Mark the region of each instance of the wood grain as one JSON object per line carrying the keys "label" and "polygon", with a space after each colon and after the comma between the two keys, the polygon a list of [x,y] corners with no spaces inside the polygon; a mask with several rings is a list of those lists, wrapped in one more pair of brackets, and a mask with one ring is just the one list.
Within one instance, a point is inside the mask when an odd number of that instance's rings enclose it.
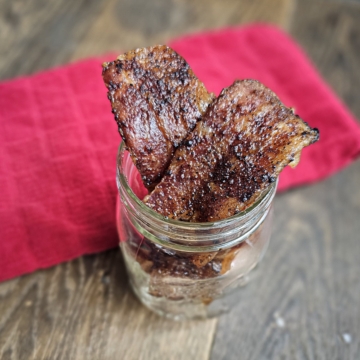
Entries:
{"label": "wood grain", "polygon": [[26,1],[17,0],[11,1],[1,0],[0,5],[0,78],[5,79],[24,74],[29,74],[42,69],[68,62],[71,56],[87,30],[91,25],[95,16],[99,10],[101,2],[94,0],[64,1],[48,1],[44,0]]}
{"label": "wood grain", "polygon": [[358,118],[360,118],[360,103],[359,99],[360,77],[360,2],[347,2],[342,4],[333,2],[323,1],[301,0],[298,4],[291,31],[293,35],[303,46],[317,66],[321,73],[330,85],[351,109]]}
{"label": "wood grain", "polygon": [[0,287],[0,359],[132,359],[136,360],[167,359],[208,359],[212,337],[216,324],[216,320],[185,322],[173,322],[159,317],[143,307],[128,288],[127,279],[120,251],[114,250],[102,254],[83,257],[62,265],[3,283]]}
{"label": "wood grain", "polygon": [[93,24],[73,54],[73,59],[113,51],[117,53],[121,51],[139,47],[165,43],[169,40],[181,34],[239,24],[247,23],[253,21],[273,23],[286,28],[293,10],[294,0],[271,0],[271,6],[268,0],[224,0],[220,2],[213,0],[209,1],[175,0],[124,0],[120,1],[112,0],[104,5],[103,11]]}
{"label": "wood grain", "polygon": [[159,43],[164,43],[170,39],[181,34],[254,21],[269,22],[287,28],[295,0],[272,0],[270,8],[268,0],[226,0],[220,1],[164,0],[111,0],[104,2],[93,0],[70,1],[62,0],[56,1],[36,0],[29,2],[18,0],[9,1],[0,0],[0,79],[5,79],[24,74],[29,74],[42,69],[92,55],[98,55],[111,51],[119,52],[122,50]]}

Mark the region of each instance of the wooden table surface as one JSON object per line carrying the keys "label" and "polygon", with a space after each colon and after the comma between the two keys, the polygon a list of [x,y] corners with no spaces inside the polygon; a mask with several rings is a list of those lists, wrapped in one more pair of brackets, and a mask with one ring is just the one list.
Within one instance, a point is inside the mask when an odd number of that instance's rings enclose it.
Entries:
{"label": "wooden table surface", "polygon": [[[248,286],[232,299],[233,311],[216,320],[176,323],[157,317],[141,306],[129,290],[123,264],[118,249],[82,258],[0,284],[0,359],[7,359],[208,359],[360,359],[360,162],[358,161],[332,177],[315,185],[296,189],[278,196],[275,201],[275,218],[272,242],[261,266]],[[200,30],[257,21],[274,23],[286,30],[302,45],[323,76],[356,116],[360,119],[360,1],[332,0],[112,0],[108,1],[86,0],[70,1],[26,0],[0,0],[0,80],[31,73],[91,55],[165,42],[175,36]]]}

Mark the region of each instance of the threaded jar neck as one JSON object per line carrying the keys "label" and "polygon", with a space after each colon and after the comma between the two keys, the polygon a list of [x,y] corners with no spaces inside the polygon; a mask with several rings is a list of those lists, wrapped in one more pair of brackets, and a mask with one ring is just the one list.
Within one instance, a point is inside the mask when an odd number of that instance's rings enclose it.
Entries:
{"label": "threaded jar neck", "polygon": [[144,236],[155,243],[170,248],[186,252],[199,252],[216,251],[234,246],[244,240],[261,225],[269,210],[277,188],[277,181],[272,184],[262,193],[254,204],[246,210],[226,219],[214,222],[200,223],[185,222],[166,218],[145,205],[133,191],[134,186],[140,179],[138,172],[127,150],[124,142],[122,142],[119,148],[117,159],[117,184],[123,207],[120,211],[124,211],[129,220],[136,229]]}

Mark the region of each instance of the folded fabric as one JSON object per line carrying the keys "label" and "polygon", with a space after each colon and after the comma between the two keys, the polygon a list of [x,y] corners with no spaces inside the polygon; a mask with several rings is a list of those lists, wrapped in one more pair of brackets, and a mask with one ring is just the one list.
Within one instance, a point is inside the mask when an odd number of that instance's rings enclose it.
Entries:
{"label": "folded fabric", "polygon": [[[87,60],[27,77],[0,83],[0,185],[2,196],[0,207],[0,281],[72,259],[84,254],[94,253],[117,246],[118,241],[115,222],[115,208],[117,192],[115,182],[116,155],[120,140],[101,77],[102,58]],[[317,181],[336,172],[354,160],[360,154],[360,129],[355,119],[321,79],[300,48],[287,35],[273,27],[264,25],[254,25],[248,27],[228,29],[185,37],[171,42],[170,46],[183,55],[209,90],[217,94],[236,79],[249,78],[258,79],[276,92],[286,105],[295,107],[297,113],[312,126],[320,129],[320,141],[303,151],[301,162],[295,170],[286,169],[281,176],[280,189]]]}

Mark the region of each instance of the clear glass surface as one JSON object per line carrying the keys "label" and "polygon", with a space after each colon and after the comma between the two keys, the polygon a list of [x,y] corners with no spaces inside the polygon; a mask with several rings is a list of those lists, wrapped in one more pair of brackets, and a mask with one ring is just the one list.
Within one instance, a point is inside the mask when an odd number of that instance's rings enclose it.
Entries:
{"label": "clear glass surface", "polygon": [[128,153],[123,145],[119,149],[117,181],[119,192],[119,199],[117,209],[117,224],[121,248],[132,288],[142,303],[158,314],[177,320],[209,317],[218,315],[227,308],[226,299],[229,294],[245,285],[250,273],[261,260],[268,246],[271,232],[272,202],[276,189],[276,182],[267,190],[251,208],[230,218],[212,223],[190,223],[170,220],[156,213],[140,201],[147,192],[142,185],[140,177]]}

